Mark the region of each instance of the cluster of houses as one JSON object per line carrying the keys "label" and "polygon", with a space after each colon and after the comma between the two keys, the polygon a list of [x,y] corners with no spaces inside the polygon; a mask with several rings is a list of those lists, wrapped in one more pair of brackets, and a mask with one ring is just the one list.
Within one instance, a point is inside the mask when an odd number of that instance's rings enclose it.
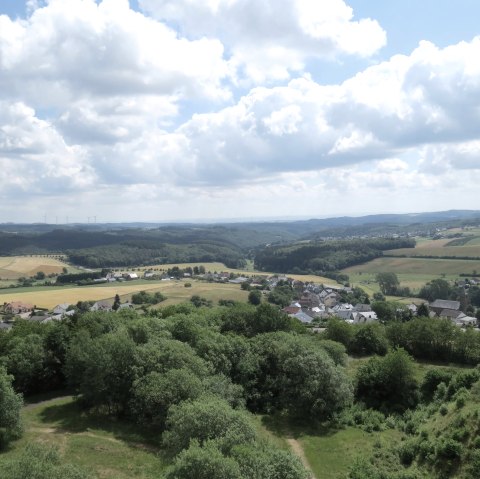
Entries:
{"label": "cluster of houses", "polygon": [[282,310],[290,316],[298,319],[302,322],[307,324],[316,321],[336,317],[344,320],[349,323],[356,324],[363,324],[378,320],[376,313],[372,309],[370,304],[353,304],[341,302],[340,291],[349,292],[351,288],[325,285],[309,284],[306,285],[301,297]]}
{"label": "cluster of houses", "polygon": [[[46,323],[52,321],[57,321],[75,314],[76,310],[73,304],[67,303],[60,304],[56,306],[50,311],[38,308],[34,305],[18,301],[3,304],[3,312],[19,318],[41,323]],[[89,311],[113,311],[113,300],[102,300],[94,303],[89,307]],[[129,302],[119,304],[116,311],[127,309],[133,309],[134,305]],[[0,329],[10,329],[12,326],[12,322],[0,322]]]}

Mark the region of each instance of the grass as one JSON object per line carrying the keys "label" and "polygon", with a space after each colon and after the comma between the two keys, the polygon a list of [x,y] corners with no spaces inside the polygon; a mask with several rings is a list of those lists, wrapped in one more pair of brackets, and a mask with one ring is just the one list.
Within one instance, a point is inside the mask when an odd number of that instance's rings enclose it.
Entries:
{"label": "grass", "polygon": [[95,286],[51,288],[27,288],[19,290],[6,289],[0,292],[1,298],[0,302],[21,301],[36,305],[37,307],[52,308],[58,304],[65,303],[75,304],[79,301],[92,300],[113,299],[116,294],[120,295],[122,302],[128,301],[133,293],[144,290],[150,292],[160,292],[168,298],[162,305],[177,304],[189,299],[193,295],[199,295],[216,302],[220,299],[230,299],[240,301],[246,301],[248,297],[248,292],[241,290],[240,285],[217,283],[209,283],[191,280],[192,287],[188,288],[184,286],[185,282],[179,281],[134,281],[126,283],[111,283]]}
{"label": "grass", "polygon": [[264,427],[273,434],[282,439],[289,437],[294,439],[299,443],[310,466],[317,479],[346,479],[349,468],[357,457],[363,456],[368,457],[373,450],[374,446],[379,440],[393,444],[401,438],[402,434],[397,431],[389,430],[382,432],[368,433],[358,428],[350,427],[340,429],[323,424],[312,422],[306,423],[295,421],[280,415],[263,417]]}
{"label": "grass", "polygon": [[14,280],[24,276],[27,277],[34,276],[37,272],[42,271],[47,275],[50,274],[58,274],[62,272],[63,268],[67,268],[70,271],[77,270],[66,263],[58,259],[41,255],[37,256],[22,256],[0,257],[0,279],[7,280]]}
{"label": "grass", "polygon": [[159,448],[159,438],[150,436],[140,427],[133,424],[111,419],[81,411],[70,396],[23,408],[22,415],[25,426],[24,436],[7,451],[0,455],[0,460],[18,456],[29,442],[35,441],[57,446],[65,461],[81,466],[97,474],[100,479],[126,479],[130,478],[153,479],[160,477],[166,466],[166,462]]}

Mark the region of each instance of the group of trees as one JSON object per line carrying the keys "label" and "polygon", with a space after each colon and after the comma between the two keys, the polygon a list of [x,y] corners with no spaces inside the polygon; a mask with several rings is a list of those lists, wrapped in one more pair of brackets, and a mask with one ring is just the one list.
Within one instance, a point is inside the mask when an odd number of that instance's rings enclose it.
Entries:
{"label": "group of trees", "polygon": [[341,320],[333,319],[328,322],[325,337],[343,344],[349,354],[362,356],[374,354],[383,355],[391,348],[402,348],[415,358],[420,359],[438,361],[446,361],[470,365],[477,365],[480,361],[480,334],[471,328],[463,330],[447,319],[419,317],[406,321],[391,321],[385,325],[378,323],[371,323],[364,325],[350,325]]}
{"label": "group of trees", "polygon": [[[282,411],[293,416],[320,420],[329,418],[352,403],[354,386],[343,370],[345,351],[341,345],[308,335],[301,324],[282,314],[277,308],[265,303],[257,307],[245,304],[236,304],[219,308],[199,308],[186,304],[154,311],[142,316],[132,310],[115,313],[96,312],[78,313],[60,323],[34,324],[19,320],[10,333],[0,333],[0,360],[7,366],[0,376],[0,428],[9,428],[8,441],[18,433],[10,416],[2,415],[3,411],[18,411],[21,401],[16,391],[31,394],[68,386],[76,392],[83,407],[139,422],[162,435],[162,444],[173,456],[173,465],[169,474],[171,478],[188,478],[193,470],[200,471],[195,477],[241,478],[246,477],[300,479],[307,477],[301,463],[290,454],[276,449],[258,437],[249,412],[268,413]],[[2,401],[9,407],[3,409]]]}
{"label": "group of trees", "polygon": [[413,247],[415,246],[415,241],[411,239],[392,239],[374,238],[376,239],[352,240],[320,241],[304,242],[287,245],[265,247],[256,251],[255,258],[255,266],[257,270],[287,273],[313,273],[323,274],[327,272],[333,272],[354,265],[364,263],[381,256],[384,250]]}

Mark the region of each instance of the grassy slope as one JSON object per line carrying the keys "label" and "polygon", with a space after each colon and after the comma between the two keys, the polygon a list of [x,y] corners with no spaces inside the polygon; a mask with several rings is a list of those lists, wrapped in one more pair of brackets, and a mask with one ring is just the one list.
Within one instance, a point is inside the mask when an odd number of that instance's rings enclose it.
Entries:
{"label": "grassy slope", "polygon": [[[407,437],[404,433],[391,429],[385,431],[368,433],[359,428],[349,427],[342,429],[329,428],[322,425],[292,423],[282,417],[265,417],[263,421],[266,428],[279,438],[294,437],[299,442],[303,449],[306,457],[317,479],[346,479],[349,468],[357,457],[370,457],[379,443],[385,448],[394,447]],[[428,370],[435,369],[465,369],[464,367],[452,364],[437,364],[422,362],[416,362],[416,378],[420,383]],[[367,362],[370,358],[349,358],[346,370],[349,376],[353,379],[359,367]]]}
{"label": "grassy slope", "polygon": [[144,479],[158,479],[165,467],[165,461],[159,453],[158,438],[146,437],[141,427],[92,415],[86,415],[79,410],[71,397],[48,401],[37,406],[27,406],[22,413],[25,426],[25,435],[6,452],[0,455],[0,459],[16,456],[21,452],[28,442],[36,441],[56,445],[59,449],[65,461],[80,465],[94,472],[102,479],[128,479],[133,477]]}

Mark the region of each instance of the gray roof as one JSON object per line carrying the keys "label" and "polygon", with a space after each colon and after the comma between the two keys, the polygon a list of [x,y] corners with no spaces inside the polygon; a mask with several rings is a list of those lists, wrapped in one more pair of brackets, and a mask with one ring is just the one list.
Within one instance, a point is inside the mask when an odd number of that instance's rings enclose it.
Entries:
{"label": "gray roof", "polygon": [[460,308],[460,302],[458,301],[444,300],[438,299],[433,302],[429,304],[430,308],[438,308],[444,310],[442,309],[459,310]]}
{"label": "gray roof", "polygon": [[302,322],[304,323],[308,323],[312,322],[312,319],[314,319],[305,313],[300,311],[294,315],[293,316],[298,319]]}

